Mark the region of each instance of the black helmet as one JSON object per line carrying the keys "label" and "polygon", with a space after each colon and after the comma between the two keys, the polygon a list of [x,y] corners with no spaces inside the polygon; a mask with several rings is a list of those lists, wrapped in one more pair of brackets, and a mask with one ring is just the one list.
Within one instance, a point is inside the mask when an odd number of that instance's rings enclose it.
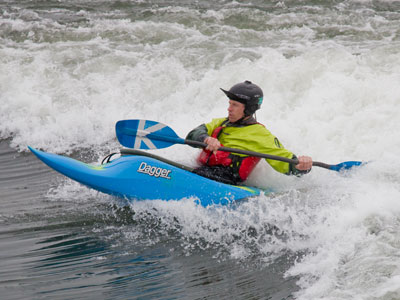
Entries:
{"label": "black helmet", "polygon": [[251,82],[246,80],[245,82],[236,84],[231,87],[229,91],[227,91],[221,88],[221,89],[227,96],[231,100],[237,101],[245,105],[245,112],[244,110],[245,115],[250,115],[254,114],[256,110],[260,109],[263,99],[263,93],[260,87],[255,84]]}

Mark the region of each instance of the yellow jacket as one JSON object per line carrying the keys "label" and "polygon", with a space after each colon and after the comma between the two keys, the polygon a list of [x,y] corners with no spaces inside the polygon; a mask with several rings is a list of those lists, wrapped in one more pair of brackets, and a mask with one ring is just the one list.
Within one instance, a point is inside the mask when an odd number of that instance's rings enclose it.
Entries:
{"label": "yellow jacket", "polygon": [[[231,124],[227,122],[219,135],[218,139],[223,146],[233,148],[273,155],[289,158],[295,157],[295,155],[290,151],[284,148],[277,138],[261,124],[257,123],[251,125],[241,126],[233,126],[236,124]],[[288,174],[292,171],[289,163],[267,159],[265,160],[277,171],[281,173]],[[211,136],[214,130],[222,125],[226,118],[217,118],[208,123],[204,124],[207,130],[207,135]]]}

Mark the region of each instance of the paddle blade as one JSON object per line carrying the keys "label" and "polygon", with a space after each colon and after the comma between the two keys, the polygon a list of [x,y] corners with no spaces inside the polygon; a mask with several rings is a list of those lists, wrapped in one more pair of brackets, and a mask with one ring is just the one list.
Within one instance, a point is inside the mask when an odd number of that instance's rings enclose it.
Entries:
{"label": "paddle blade", "polygon": [[184,144],[184,140],[178,137],[176,133],[171,128],[164,124],[155,121],[145,120],[121,120],[116,123],[116,134],[119,141],[124,147],[138,149],[159,149],[168,147],[177,143]]}
{"label": "paddle blade", "polygon": [[364,163],[360,161],[346,161],[348,162],[343,162],[336,165],[331,165],[329,168],[330,170],[339,171],[347,170],[353,167],[360,166],[366,163]]}

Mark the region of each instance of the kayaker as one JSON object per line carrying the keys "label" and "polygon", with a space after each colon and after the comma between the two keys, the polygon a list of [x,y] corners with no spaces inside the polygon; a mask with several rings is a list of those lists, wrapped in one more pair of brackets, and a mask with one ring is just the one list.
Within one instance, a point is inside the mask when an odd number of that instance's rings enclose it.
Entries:
{"label": "kayaker", "polygon": [[284,148],[278,139],[267,130],[264,125],[258,123],[253,115],[261,106],[263,99],[263,93],[260,87],[249,81],[233,85],[229,91],[221,89],[229,99],[228,113],[228,117],[214,119],[209,123],[203,124],[189,132],[186,139],[204,142],[208,145],[207,148],[203,149],[198,158],[200,165],[194,172],[205,177],[222,182],[236,185],[246,180],[261,158],[247,156],[220,151],[217,149],[222,146],[274,155],[293,159],[298,158],[299,164],[295,165],[288,163],[275,160],[265,159],[276,171],[289,175],[300,175],[310,172],[312,165],[312,158],[307,156],[301,156],[297,157],[292,152]]}

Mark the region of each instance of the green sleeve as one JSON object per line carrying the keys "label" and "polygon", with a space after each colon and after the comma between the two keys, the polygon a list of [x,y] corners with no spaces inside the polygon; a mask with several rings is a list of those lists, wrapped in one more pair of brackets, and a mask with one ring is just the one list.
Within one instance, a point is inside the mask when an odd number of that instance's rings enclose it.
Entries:
{"label": "green sleeve", "polygon": [[205,138],[209,136],[205,124],[203,124],[195,128],[187,134],[186,139],[195,141],[204,142]]}
{"label": "green sleeve", "polygon": [[[285,148],[276,137],[269,132],[266,128],[262,127],[257,127],[256,125],[255,129],[258,128],[260,136],[264,137],[259,141],[260,143],[257,148],[258,152],[267,153],[273,155],[290,158],[291,159],[295,159],[297,158],[295,154]],[[287,175],[291,175],[300,176],[309,172],[311,170],[303,171],[296,169],[295,165],[288,163],[269,159],[265,159],[270,165],[274,169],[279,172]]]}
{"label": "green sleeve", "polygon": [[[303,171],[296,168],[294,164],[279,161],[275,160],[267,159],[265,160],[277,171],[284,174],[288,175],[301,176],[305,174],[310,172],[310,170]],[[271,147],[269,151],[267,152],[270,154],[288,158],[295,159],[297,158],[295,154],[294,154],[290,151],[284,148],[279,142],[276,143],[276,147]],[[276,137],[275,140],[277,141]]]}
{"label": "green sleeve", "polygon": [[227,118],[215,118],[217,119],[212,119],[212,121],[204,125],[206,126],[208,135],[211,136],[213,132],[217,127],[221,126],[223,122],[227,120]]}
{"label": "green sleeve", "polygon": [[192,130],[187,134],[186,139],[191,140],[199,141],[202,142],[209,136],[211,136],[214,129],[221,125],[224,120],[226,120],[226,118],[217,118],[219,119],[214,119],[210,122],[206,124],[202,124]]}

